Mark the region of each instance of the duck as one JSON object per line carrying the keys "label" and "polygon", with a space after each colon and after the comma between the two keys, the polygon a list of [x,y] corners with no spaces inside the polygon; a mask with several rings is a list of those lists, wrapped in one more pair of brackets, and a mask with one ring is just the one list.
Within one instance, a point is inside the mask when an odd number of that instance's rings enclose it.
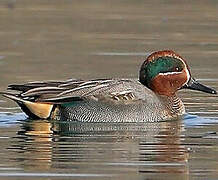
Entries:
{"label": "duck", "polygon": [[21,84],[13,84],[8,86],[7,91],[1,92],[3,96],[16,102],[29,118],[34,119],[44,119],[66,121],[95,122],[111,122],[115,123],[130,122],[154,122],[165,121],[174,119],[178,119],[185,114],[185,107],[182,101],[176,93],[182,89],[190,89],[212,94],[217,94],[216,90],[202,84],[192,77],[190,69],[185,59],[175,52],[171,50],[161,50],[151,53],[145,60],[141,66],[138,79],[113,78],[109,79],[94,79],[90,80],[74,79],[70,79],[63,81],[38,81]]}

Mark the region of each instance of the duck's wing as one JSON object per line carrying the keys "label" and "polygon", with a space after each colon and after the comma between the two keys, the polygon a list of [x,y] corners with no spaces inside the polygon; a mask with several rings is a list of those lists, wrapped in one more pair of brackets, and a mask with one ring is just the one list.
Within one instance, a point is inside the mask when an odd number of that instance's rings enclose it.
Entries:
{"label": "duck's wing", "polygon": [[7,89],[10,90],[21,91],[19,92],[24,93],[32,89],[46,87],[56,87],[69,85],[65,88],[72,88],[78,86],[76,85],[85,81],[78,79],[69,79],[65,81],[48,80],[50,81],[40,81],[30,82],[23,84],[13,84],[9,85]]}
{"label": "duck's wing", "polygon": [[66,81],[54,81],[32,82],[20,85],[9,85],[8,90],[16,90],[16,96],[23,99],[34,102],[40,102],[56,104],[68,102],[78,100],[86,100],[105,101],[122,102],[122,103],[126,102],[130,102],[144,99],[142,95],[145,90],[144,86],[140,84],[137,80],[125,79],[98,79],[86,81],[82,80],[71,79]]}
{"label": "duck's wing", "polygon": [[[78,85],[77,87],[62,91],[62,92],[52,97],[48,97],[42,96],[37,99],[42,102],[59,103],[63,103],[75,100],[92,100],[102,102],[106,102],[125,103],[129,103],[137,101],[145,100],[145,96],[144,96],[146,89],[145,87],[136,80],[126,79],[106,79],[102,80],[96,80],[86,81]],[[64,86],[59,87],[63,89]]]}

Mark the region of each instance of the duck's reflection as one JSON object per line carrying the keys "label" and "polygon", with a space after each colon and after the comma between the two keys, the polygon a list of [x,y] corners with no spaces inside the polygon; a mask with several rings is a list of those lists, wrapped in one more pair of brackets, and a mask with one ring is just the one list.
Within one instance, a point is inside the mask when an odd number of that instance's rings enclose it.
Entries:
{"label": "duck's reflection", "polygon": [[115,123],[89,123],[67,122],[52,122],[41,120],[29,121],[24,121],[18,135],[22,136],[19,146],[21,146],[26,156],[26,161],[30,163],[34,168],[50,169],[55,168],[67,169],[71,167],[78,172],[82,173],[93,172],[99,172],[100,167],[104,173],[125,173],[123,172],[133,173],[137,172],[149,174],[158,173],[179,173],[184,175],[188,174],[187,162],[188,158],[188,153],[184,145],[182,145],[182,138],[181,133],[183,127],[180,120],[168,122],[140,124],[134,123],[127,123],[123,124]]}
{"label": "duck's reflection", "polygon": [[22,123],[20,132],[19,130],[18,133],[18,137],[19,139],[18,144],[14,145],[19,147],[17,147],[17,148],[22,151],[23,157],[20,159],[23,159],[25,163],[23,164],[28,170],[35,169],[45,170],[51,168],[52,152],[52,138],[53,134],[51,130],[51,123],[47,121],[41,120],[34,121],[30,120],[27,120]]}

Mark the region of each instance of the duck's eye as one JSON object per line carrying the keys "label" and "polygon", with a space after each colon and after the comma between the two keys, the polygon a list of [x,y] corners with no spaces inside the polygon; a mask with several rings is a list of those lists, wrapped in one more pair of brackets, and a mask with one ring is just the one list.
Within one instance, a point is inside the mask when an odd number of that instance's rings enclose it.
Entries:
{"label": "duck's eye", "polygon": [[180,69],[181,68],[177,67],[175,69],[176,72],[180,71]]}

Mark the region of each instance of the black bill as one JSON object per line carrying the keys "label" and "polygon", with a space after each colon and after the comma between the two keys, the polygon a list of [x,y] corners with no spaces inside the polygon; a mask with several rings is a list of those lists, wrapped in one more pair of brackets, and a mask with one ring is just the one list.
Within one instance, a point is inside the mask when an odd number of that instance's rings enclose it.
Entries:
{"label": "black bill", "polygon": [[195,90],[204,92],[212,94],[217,94],[216,90],[215,90],[200,83],[194,79],[192,78],[191,77],[189,81],[186,85],[185,84],[183,88],[185,88]]}

